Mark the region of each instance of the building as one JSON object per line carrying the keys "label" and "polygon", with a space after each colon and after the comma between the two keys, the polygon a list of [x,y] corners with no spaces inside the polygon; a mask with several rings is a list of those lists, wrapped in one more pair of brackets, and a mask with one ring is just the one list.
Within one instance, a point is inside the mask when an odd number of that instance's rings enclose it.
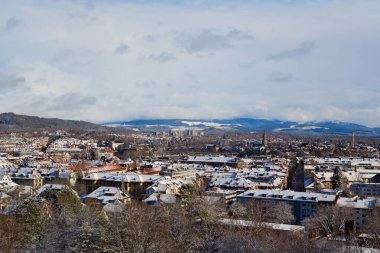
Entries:
{"label": "building", "polygon": [[196,177],[196,171],[194,167],[195,166],[187,166],[183,164],[174,164],[176,165],[167,166],[163,167],[160,173],[161,175],[170,177],[173,179],[181,178],[184,179],[195,179]]}
{"label": "building", "polygon": [[352,170],[366,169],[373,170],[380,169],[380,159],[378,158],[355,157],[312,157],[314,158],[309,158],[305,160],[307,165],[309,165],[321,171],[332,171],[336,166],[340,166],[344,169],[354,169]]}
{"label": "building", "polygon": [[39,195],[48,190],[55,192],[59,192],[65,189],[70,189],[67,185],[57,184],[44,184],[43,186],[38,189],[37,194],[38,195]]}
{"label": "building", "polygon": [[234,157],[216,156],[188,156],[186,159],[182,160],[182,163],[193,164],[197,164],[208,165],[216,167],[227,166],[236,168],[240,168],[244,166],[244,162],[239,158]]}
{"label": "building", "polygon": [[5,180],[0,180],[0,192],[5,192],[14,187],[18,186],[18,185],[11,181]]}
{"label": "building", "polygon": [[177,203],[179,199],[178,195],[161,193],[153,193],[145,199],[143,201],[145,204],[157,207],[160,207]]}
{"label": "building", "polygon": [[107,166],[102,166],[89,168],[85,170],[86,175],[87,174],[98,173],[112,173],[116,174],[125,173],[127,170],[127,168],[120,165],[105,165]]}
{"label": "building", "polygon": [[311,216],[316,210],[318,206],[323,206],[334,205],[338,199],[338,195],[332,195],[317,193],[311,193],[299,192],[284,190],[249,190],[237,196],[238,203],[245,205],[249,205],[249,203],[259,203],[264,206],[275,205],[279,202],[284,202],[288,204],[292,207],[293,213],[295,218],[298,223]]}
{"label": "building", "polygon": [[43,182],[43,177],[37,172],[33,169],[32,169],[28,171],[25,170],[21,171],[8,173],[13,182],[17,183],[15,184],[30,186],[34,188],[35,189],[37,189],[42,186]]}
{"label": "building", "polygon": [[205,196],[214,197],[221,199],[219,200],[226,204],[231,204],[236,201],[237,197],[237,192],[233,190],[228,190],[217,188],[210,191],[205,191]]}
{"label": "building", "polygon": [[295,236],[299,236],[305,233],[305,227],[296,225],[284,224],[273,223],[263,222],[259,223],[251,221],[245,220],[223,219],[221,221],[222,225],[234,228],[239,228],[237,229],[246,228],[259,228],[262,230],[271,231],[279,235],[289,236],[290,235]]}
{"label": "building", "polygon": [[138,199],[142,199],[145,189],[161,178],[161,176],[151,175],[144,175],[130,172],[132,173],[117,174],[103,173],[94,173],[84,177],[77,182],[83,184],[84,184],[86,188],[86,192],[90,193],[102,186],[113,187],[117,187],[121,189],[125,189],[125,192],[129,194],[132,197]]}
{"label": "building", "polygon": [[376,199],[372,198],[363,199],[356,196],[357,197],[349,198],[340,198],[337,202],[337,206],[341,208],[346,208],[351,210],[352,212],[352,222],[354,226],[354,228],[359,229],[363,227],[370,212],[375,208],[376,204]]}
{"label": "building", "polygon": [[[333,189],[333,183],[332,179],[334,174],[333,172],[317,172],[319,173],[314,173],[315,181],[322,183],[324,188],[329,189]],[[343,176],[342,181],[344,186],[348,186],[351,183],[357,183],[362,181],[364,177],[359,172],[349,171],[347,172],[343,172],[342,175]]]}
{"label": "building", "polygon": [[295,191],[304,192],[305,190],[304,182],[305,180],[304,161],[302,160],[298,160],[300,161],[294,161],[294,162],[293,166],[290,167],[288,171],[288,189],[294,190]]}
{"label": "building", "polygon": [[268,145],[268,138],[266,130],[264,130],[262,138],[262,145],[263,147],[267,147]]}
{"label": "building", "polygon": [[380,183],[352,183],[349,188],[351,192],[352,192],[363,198],[368,197],[380,197]]}
{"label": "building", "polygon": [[146,195],[150,195],[154,193],[168,194],[179,195],[181,194],[181,188],[185,185],[192,185],[194,181],[190,180],[182,179],[181,178],[173,179],[169,177],[163,177],[161,178],[155,182],[145,190]]}
{"label": "building", "polygon": [[258,187],[259,183],[253,182],[250,180],[245,178],[237,177],[213,177],[208,185],[210,187],[217,187],[222,189],[238,191],[242,192],[245,191],[254,189],[258,189]]}
{"label": "building", "polygon": [[83,198],[83,202],[86,204],[97,204],[106,205],[112,203],[117,203],[117,202],[126,204],[130,202],[131,200],[132,199],[119,188],[117,187],[105,187],[103,186],[98,188]]}

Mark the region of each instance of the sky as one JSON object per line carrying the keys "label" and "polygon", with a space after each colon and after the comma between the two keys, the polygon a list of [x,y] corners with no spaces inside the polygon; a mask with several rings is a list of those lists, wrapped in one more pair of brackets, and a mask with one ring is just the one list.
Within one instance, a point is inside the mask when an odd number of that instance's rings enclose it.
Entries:
{"label": "sky", "polygon": [[376,0],[227,0],[136,0],[132,1],[112,0],[0,0],[0,111],[22,114],[101,122],[119,120],[173,118],[200,119],[224,119],[242,117],[304,121],[338,120],[380,127],[380,1]]}

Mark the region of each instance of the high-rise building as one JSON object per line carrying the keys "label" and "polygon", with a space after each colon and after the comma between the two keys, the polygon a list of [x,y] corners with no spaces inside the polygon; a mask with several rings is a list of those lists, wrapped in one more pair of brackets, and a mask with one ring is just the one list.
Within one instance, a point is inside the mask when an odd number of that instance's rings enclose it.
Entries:
{"label": "high-rise building", "polygon": [[268,138],[266,130],[265,129],[262,137],[262,146],[267,147],[268,145]]}
{"label": "high-rise building", "polygon": [[305,191],[304,184],[305,175],[304,174],[304,162],[305,161],[301,160],[294,159],[291,164],[288,170],[288,177],[287,181],[288,181],[287,185],[288,189],[289,189],[300,192],[304,192]]}

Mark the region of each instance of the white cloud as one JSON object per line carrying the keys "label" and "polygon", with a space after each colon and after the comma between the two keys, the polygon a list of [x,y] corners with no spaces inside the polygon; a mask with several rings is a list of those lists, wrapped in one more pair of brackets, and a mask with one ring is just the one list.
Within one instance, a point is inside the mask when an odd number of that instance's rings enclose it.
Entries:
{"label": "white cloud", "polygon": [[112,120],[144,118],[227,118],[240,116],[297,120],[341,120],[380,126],[380,75],[378,69],[380,62],[380,3],[376,1],[349,0],[345,1],[305,1],[286,4],[281,1],[260,2],[236,1],[183,1],[186,5],[141,3],[129,4],[123,1],[25,1],[4,1],[0,10],[0,46],[2,50],[0,57],[0,105],[3,111],[12,111],[36,115],[88,120],[98,122]]}
{"label": "white cloud", "polygon": [[158,54],[152,54],[148,57],[151,61],[156,62],[161,62],[161,63],[175,60],[177,59],[175,55],[171,53],[167,52],[162,52]]}

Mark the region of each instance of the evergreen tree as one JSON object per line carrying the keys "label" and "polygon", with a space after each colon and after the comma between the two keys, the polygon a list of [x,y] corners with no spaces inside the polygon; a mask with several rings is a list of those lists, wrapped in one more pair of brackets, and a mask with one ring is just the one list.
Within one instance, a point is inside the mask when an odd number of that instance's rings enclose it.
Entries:
{"label": "evergreen tree", "polygon": [[75,194],[70,188],[66,188],[62,190],[57,194],[57,200],[56,205],[57,203],[57,209],[61,212],[69,212],[73,214],[77,214],[81,211],[82,205],[80,200],[77,194]]}
{"label": "evergreen tree", "polygon": [[337,165],[334,169],[333,175],[332,178],[332,183],[333,189],[342,189],[343,185],[343,174],[341,168],[338,166]]}
{"label": "evergreen tree", "polygon": [[186,212],[190,214],[193,213],[196,200],[195,202],[195,200],[197,195],[197,191],[195,186],[192,184],[186,184],[182,186],[180,190],[181,198],[181,205],[186,211]]}
{"label": "evergreen tree", "polygon": [[106,218],[101,214],[97,217],[93,217],[97,220],[92,224],[87,223],[89,222],[84,222],[81,227],[78,235],[71,246],[74,251],[83,253],[88,252],[88,253],[103,252],[108,252],[107,247],[108,242],[107,231],[108,222]]}
{"label": "evergreen tree", "polygon": [[22,225],[26,236],[26,240],[30,243],[34,243],[40,238],[42,230],[42,214],[41,209],[37,203],[32,199],[28,199],[22,203],[17,207],[16,213],[16,217],[17,221]]}
{"label": "evergreen tree", "polygon": [[50,189],[46,189],[46,190],[42,192],[39,196],[39,197],[44,199],[50,203],[51,204],[55,204],[57,200],[57,194],[58,192],[54,190]]}

